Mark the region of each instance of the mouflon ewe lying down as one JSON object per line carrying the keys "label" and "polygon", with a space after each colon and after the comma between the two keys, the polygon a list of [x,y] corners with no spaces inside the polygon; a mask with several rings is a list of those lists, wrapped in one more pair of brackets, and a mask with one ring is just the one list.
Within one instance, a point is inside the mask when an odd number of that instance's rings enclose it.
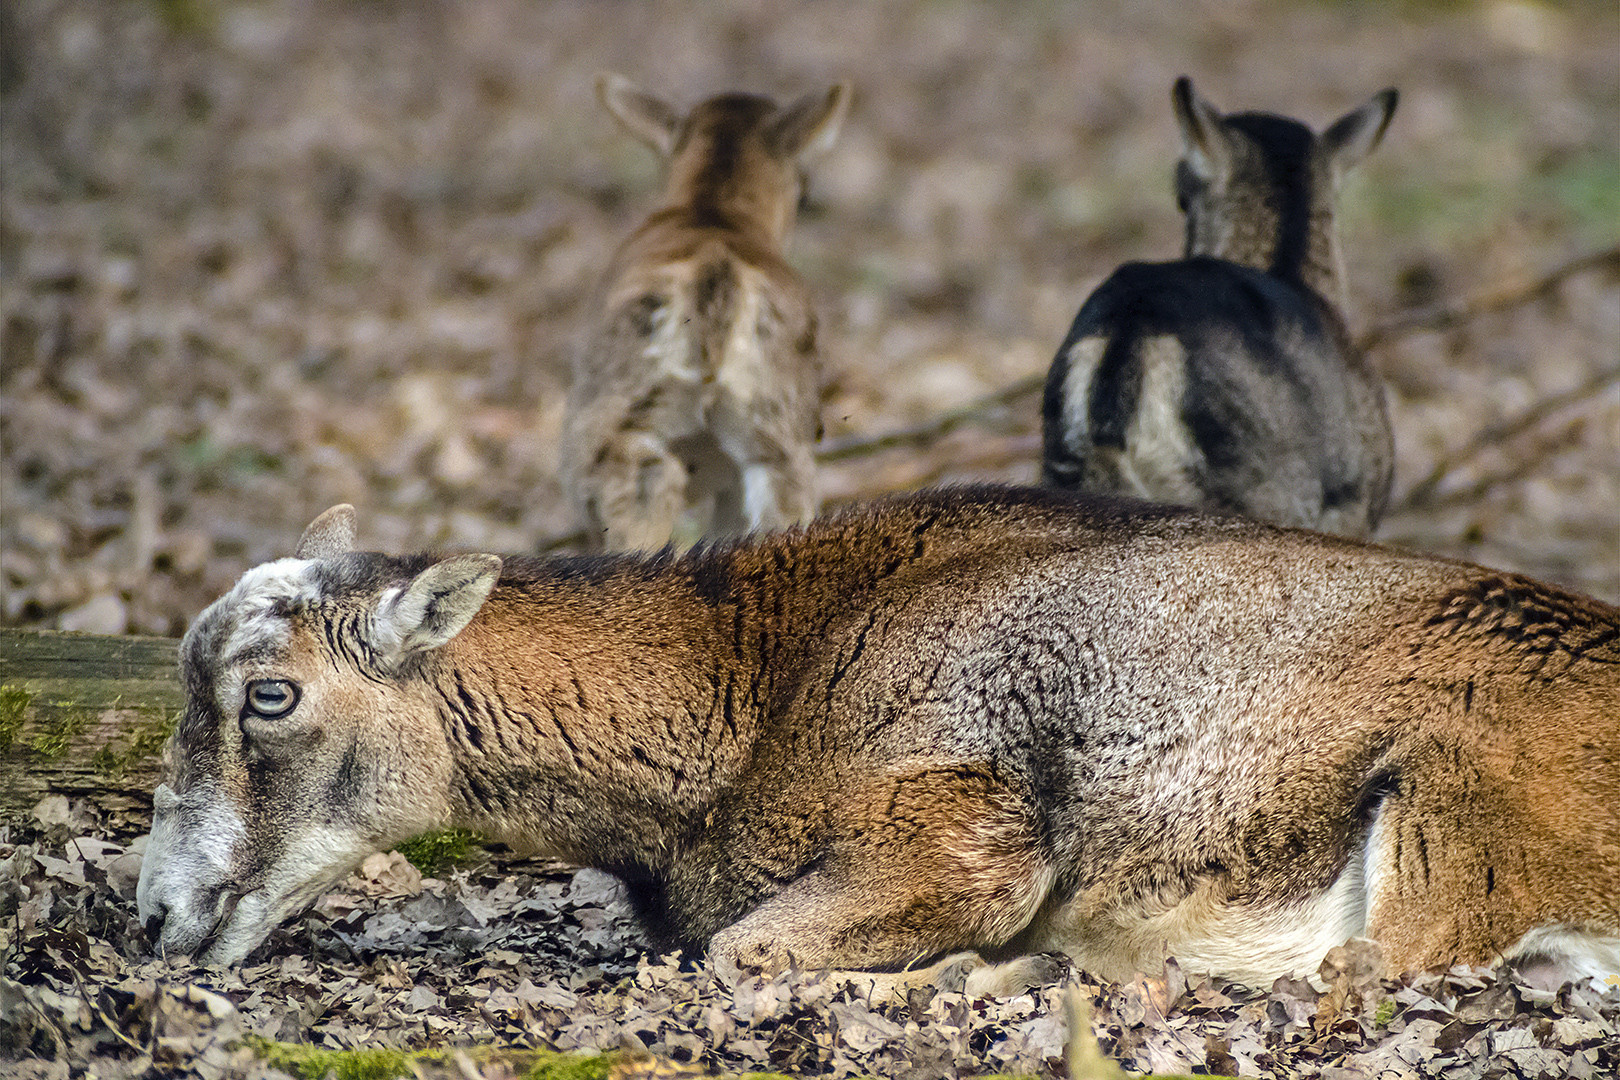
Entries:
{"label": "mouflon ewe lying down", "polygon": [[1396,108],[1396,91],[1385,90],[1317,135],[1297,121],[1260,113],[1223,115],[1181,78],[1171,95],[1185,150],[1176,172],[1177,199],[1186,217],[1185,259],[1164,263],[1126,263],[1084,302],[1049,371],[1043,406],[1043,476],[1046,484],[1238,512],[1260,519],[1360,536],[1369,534],[1383,514],[1392,477],[1393,443],[1379,378],[1350,340],[1342,318],[1345,300],[1332,204],[1341,175],[1377,145]]}
{"label": "mouflon ewe lying down", "polygon": [[311,524],[293,557],[254,568],[194,622],[181,647],[187,706],[170,743],[137,898],[141,919],[162,951],[232,964],[370,853],[425,830],[460,824],[512,845],[618,874],[655,938],[752,965],[897,971],[963,949],[997,959],[1060,950],[1094,973],[1119,979],[1175,956],[1183,966],[1257,983],[1315,970],[1326,951],[1354,935],[1375,937],[1395,971],[1511,957],[1570,976],[1620,974],[1620,609],[1507,573],[1226,516],[1045,490],[969,487],[890,498],[778,534],[675,553],[591,557],[399,556],[353,551],[354,511],[337,506]]}
{"label": "mouflon ewe lying down", "polygon": [[814,445],[819,433],[821,378],[814,311],[806,287],[782,256],[801,193],[801,162],[830,147],[847,110],[851,90],[846,83],[780,107],[766,97],[732,93],[706,100],[685,115],[617,75],[599,80],[600,100],[628,131],[654,148],[667,166],[663,205],[620,246],[594,303],[595,322],[575,360],[563,450],[566,471],[593,546],[610,550],[655,549],[672,540],[733,534],[807,520],[816,513]]}

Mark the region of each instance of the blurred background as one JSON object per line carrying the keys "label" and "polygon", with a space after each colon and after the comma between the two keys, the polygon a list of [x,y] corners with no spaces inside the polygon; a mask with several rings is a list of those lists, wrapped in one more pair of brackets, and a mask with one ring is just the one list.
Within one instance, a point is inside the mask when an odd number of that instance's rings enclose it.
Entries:
{"label": "blurred background", "polygon": [[[1220,107],[1283,112],[1321,127],[1390,84],[1403,96],[1385,142],[1350,179],[1339,205],[1354,331],[1378,334],[1371,355],[1388,382],[1398,458],[1395,504],[1380,539],[1522,571],[1620,602],[1620,268],[1611,257],[1523,298],[1518,287],[1584,254],[1620,244],[1620,6],[1612,0],[1228,0],[626,3],[601,0],[111,0],[93,4],[3,0],[0,32],[0,624],[172,635],[251,564],[287,554],[311,516],[339,500],[356,503],[367,548],[563,549],[579,525],[557,482],[558,444],[568,366],[591,286],[617,242],[657,203],[657,163],[595,104],[595,73],[614,69],[683,105],[728,88],[790,96],[853,78],[857,100],[835,149],[815,165],[790,255],[817,296],[827,365],[823,487],[829,503],[970,477],[1030,482],[1038,475],[1038,398],[1015,389],[1044,372],[1082,298],[1122,260],[1177,257],[1182,234],[1170,187],[1177,145],[1168,88],[1184,72]],[[1448,326],[1391,322],[1471,297],[1481,310]],[[934,421],[972,405],[941,438]]]}

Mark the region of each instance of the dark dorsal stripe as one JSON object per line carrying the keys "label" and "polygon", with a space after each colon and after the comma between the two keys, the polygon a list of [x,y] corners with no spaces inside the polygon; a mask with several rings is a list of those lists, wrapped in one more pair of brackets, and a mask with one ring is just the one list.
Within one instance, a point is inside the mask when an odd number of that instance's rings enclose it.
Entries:
{"label": "dark dorsal stripe", "polygon": [[699,145],[704,165],[694,173],[695,186],[687,195],[693,224],[699,227],[728,227],[731,223],[727,206],[749,139],[758,139],[761,122],[776,108],[769,99],[752,95],[732,94],[715,98],[701,106],[685,128],[674,150],[674,157],[680,159],[695,142]]}
{"label": "dark dorsal stripe", "polygon": [[1312,152],[1316,138],[1307,127],[1293,120],[1264,113],[1242,113],[1226,117],[1225,124],[1249,139],[1258,150],[1265,173],[1270,197],[1278,217],[1276,243],[1269,272],[1290,281],[1300,281],[1311,237],[1311,210],[1313,201]]}

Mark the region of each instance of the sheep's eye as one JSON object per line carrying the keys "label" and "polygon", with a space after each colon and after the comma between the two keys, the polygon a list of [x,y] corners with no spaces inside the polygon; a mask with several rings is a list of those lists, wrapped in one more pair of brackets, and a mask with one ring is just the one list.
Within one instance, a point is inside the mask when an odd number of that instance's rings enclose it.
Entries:
{"label": "sheep's eye", "polygon": [[295,707],[299,698],[298,686],[290,681],[275,679],[262,679],[249,682],[246,691],[246,711],[262,718],[274,719],[285,715]]}

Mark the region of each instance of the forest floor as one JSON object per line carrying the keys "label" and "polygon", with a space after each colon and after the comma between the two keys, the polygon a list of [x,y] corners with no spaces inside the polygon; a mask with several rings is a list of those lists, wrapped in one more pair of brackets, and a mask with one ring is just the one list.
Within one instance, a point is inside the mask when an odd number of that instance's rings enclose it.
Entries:
{"label": "forest floor", "polygon": [[[1353,325],[1388,384],[1398,457],[1394,507],[1378,539],[1507,568],[1620,602],[1620,81],[1620,10],[1612,1],[1100,0],[773,3],[276,0],[99,4],[25,0],[0,6],[0,624],[171,636],[251,565],[289,553],[305,523],[333,502],[355,503],[365,547],[527,551],[565,549],[580,525],[556,478],[563,398],[590,288],[616,242],[655,204],[656,163],[594,103],[596,72],[614,69],[681,103],[729,87],[793,95],[852,78],[857,101],[836,146],[813,166],[791,256],[816,295],[827,366],[822,484],[829,504],[936,482],[1036,479],[1039,380],[1082,298],[1122,260],[1178,254],[1169,85],[1184,72],[1219,106],[1283,111],[1322,126],[1389,84],[1403,95],[1385,142],[1348,180],[1339,205]],[[131,836],[82,813],[78,823],[0,833],[0,1049],[21,1036],[41,1074],[249,1076],[220,1030],[332,1045],[510,1040],[565,1046],[645,1046],[712,1067],[908,1075],[1008,1069],[1060,1072],[1059,980],[1008,1005],[952,997],[882,1009],[803,977],[764,981],[646,956],[602,879],[515,861],[462,872],[409,898],[343,891],[285,930],[239,975],[197,981],[145,959],[128,894]],[[1262,992],[1181,981],[1088,988],[1104,1049],[1137,1068],[1233,1068],[1290,1075],[1570,1075],[1616,1069],[1615,994],[1543,993],[1472,971],[1359,990],[1368,1008],[1294,984]],[[1604,251],[1543,288],[1527,288],[1552,270]]]}
{"label": "forest floor", "polygon": [[[1066,1005],[1074,997],[1089,1006],[1089,1032],[1106,1057],[1138,1072],[1323,1078],[1432,1077],[1453,1080],[1504,1077],[1598,1080],[1620,1071],[1620,986],[1533,987],[1508,970],[1460,968],[1395,980],[1380,979],[1376,945],[1358,940],[1328,954],[1317,986],[1291,978],[1261,989],[1184,976],[1176,967],[1123,984],[1100,983],[1053,956],[1026,992],[1001,998],[967,996],[959,978],[899,998],[814,973],[789,972],[774,978],[647,950],[616,880],[607,874],[475,852],[469,864],[426,878],[397,852],[377,856],[303,915],[283,925],[238,969],[205,972],[155,959],[133,909],[141,839],[116,840],[117,826],[76,816],[61,799],[28,829],[0,833],[0,1066],[12,1080],[194,1076],[204,1080],[256,1080],[313,1063],[306,1080],[320,1080],[334,1067],[458,1080],[504,1080],[534,1068],[533,1050],[610,1054],[565,1074],[566,1059],[541,1058],[544,1080],[603,1080],[603,1075],[772,1072],[920,1080],[997,1072],[1109,1080],[1109,1071],[1077,1076]],[[413,1059],[375,1049],[440,1051]],[[309,1048],[362,1053],[314,1057]]]}

